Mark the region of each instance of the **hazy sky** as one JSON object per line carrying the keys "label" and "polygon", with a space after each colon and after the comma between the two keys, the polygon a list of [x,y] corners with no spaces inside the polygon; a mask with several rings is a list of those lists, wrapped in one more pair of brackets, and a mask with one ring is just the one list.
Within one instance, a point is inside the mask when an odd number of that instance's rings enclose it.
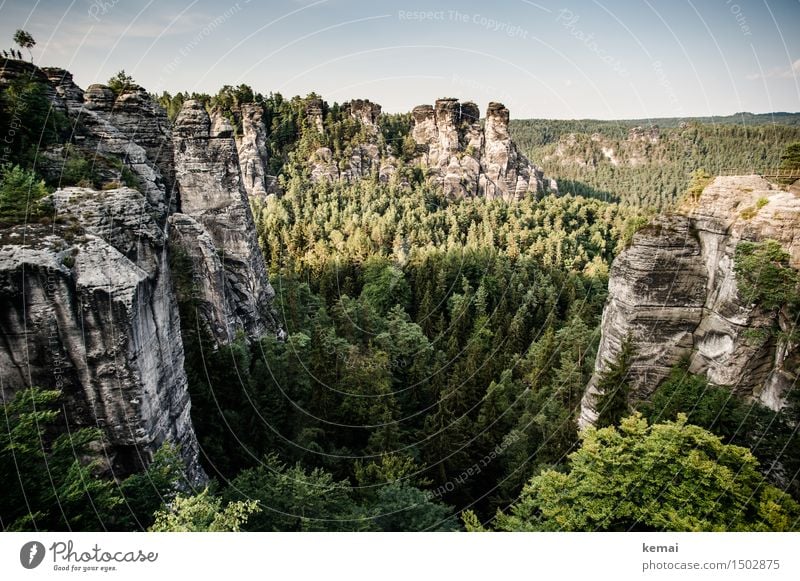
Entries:
{"label": "hazy sky", "polygon": [[513,117],[584,118],[644,118],[800,110],[800,0],[769,1],[721,0],[562,1],[528,0],[463,1],[412,0],[395,2],[338,0],[220,1],[198,0],[78,0],[70,1],[0,0],[0,47],[10,46],[14,29],[25,28],[38,40],[32,54],[36,63],[69,68],[80,86],[104,81],[123,68],[151,92],[188,90],[215,93],[223,84],[247,83],[260,92],[278,91],[287,96],[315,91],[331,102],[363,97],[381,103],[386,111],[404,111],[447,95],[477,102],[483,112],[490,99],[505,102]]}

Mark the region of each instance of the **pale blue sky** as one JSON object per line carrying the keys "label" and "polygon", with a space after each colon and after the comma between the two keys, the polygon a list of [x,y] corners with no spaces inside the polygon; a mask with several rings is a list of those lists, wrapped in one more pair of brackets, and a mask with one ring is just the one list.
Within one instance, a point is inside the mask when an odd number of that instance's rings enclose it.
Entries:
{"label": "pale blue sky", "polygon": [[380,102],[386,111],[404,111],[447,95],[476,101],[483,112],[489,100],[504,101],[515,118],[644,118],[800,110],[800,0],[764,1],[737,0],[547,1],[506,0],[493,2],[420,0],[359,2],[348,0],[221,0],[79,0],[69,1],[0,0],[0,47],[9,46],[15,28],[29,29],[38,42],[33,52],[36,63],[68,67],[80,86],[103,82],[122,67],[150,91],[215,91],[224,84],[247,83],[260,92],[279,91],[287,96],[315,91],[331,102],[360,97]]}

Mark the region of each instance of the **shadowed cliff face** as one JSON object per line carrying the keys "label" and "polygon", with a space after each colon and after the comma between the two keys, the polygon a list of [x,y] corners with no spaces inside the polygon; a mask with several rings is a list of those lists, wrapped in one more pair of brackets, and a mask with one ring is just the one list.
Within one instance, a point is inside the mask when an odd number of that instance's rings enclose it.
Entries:
{"label": "shadowed cliff face", "polygon": [[[200,104],[188,102],[173,131],[162,108],[138,85],[115,94],[104,85],[93,85],[84,91],[75,85],[68,70],[21,65],[0,69],[0,87],[21,77],[38,83],[55,110],[67,116],[70,127],[70,148],[76,148],[100,167],[95,174],[109,189],[62,187],[49,197],[55,219],[50,225],[26,224],[0,229],[0,336],[0,372],[4,399],[31,385],[63,391],[70,426],[99,426],[107,436],[106,463],[119,476],[144,468],[165,439],[180,444],[189,477],[198,483],[206,478],[198,462],[198,446],[191,422],[179,312],[168,258],[169,252],[184,252],[190,257],[203,319],[220,344],[230,341],[240,329],[253,338],[277,330],[271,311],[272,290],[258,245],[230,124],[220,115],[212,119]],[[41,150],[37,169],[57,181],[69,147],[56,143]],[[136,189],[118,186],[122,169],[139,185]]]}
{"label": "shadowed cliff face", "polygon": [[210,117],[202,104],[196,101],[186,101],[175,123],[174,153],[176,177],[180,195],[180,213],[172,216],[169,222],[176,232],[171,240],[191,258],[199,285],[198,296],[204,321],[219,343],[226,343],[234,339],[238,330],[244,331],[249,337],[256,338],[277,329],[270,307],[274,292],[268,281],[263,257],[258,246],[253,219],[244,187],[232,128],[227,120],[216,112]]}
{"label": "shadowed cliff face", "polygon": [[57,213],[72,222],[49,228],[41,225],[18,226],[3,231],[0,252],[0,326],[3,338],[0,361],[5,399],[29,385],[63,390],[66,400],[67,417],[72,427],[100,427],[108,438],[107,461],[116,474],[125,474],[146,467],[156,449],[167,439],[179,444],[192,481],[205,479],[198,462],[198,447],[190,418],[190,408],[178,312],[167,262],[164,234],[152,217],[153,210],[144,196],[131,188],[101,191],[83,188],[66,188],[50,196]]}
{"label": "shadowed cliff face", "polygon": [[[755,399],[774,410],[782,408],[786,391],[796,379],[798,346],[776,338],[765,331],[778,328],[785,331],[790,324],[784,311],[767,311],[756,305],[744,303],[739,294],[734,267],[734,257],[738,242],[776,239],[790,254],[792,267],[800,268],[800,198],[793,193],[777,189],[759,176],[719,177],[704,190],[697,203],[678,214],[659,218],[634,236],[631,246],[616,258],[611,270],[608,301],[602,319],[602,336],[596,362],[596,370],[583,399],[580,424],[587,425],[596,421],[597,384],[599,376],[618,356],[625,337],[630,336],[637,351],[630,373],[634,401],[649,397],[681,358],[690,357],[690,372],[706,375],[711,383],[729,388],[738,395]],[[760,329],[767,338],[753,340]]]}

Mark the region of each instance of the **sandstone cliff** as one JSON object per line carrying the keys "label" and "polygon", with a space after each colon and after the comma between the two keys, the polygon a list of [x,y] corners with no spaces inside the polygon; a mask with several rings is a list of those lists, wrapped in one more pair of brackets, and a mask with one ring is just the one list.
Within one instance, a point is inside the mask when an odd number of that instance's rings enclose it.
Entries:
{"label": "sandstone cliff", "polygon": [[52,226],[37,225],[17,226],[3,231],[0,252],[0,325],[4,343],[0,353],[3,396],[8,398],[17,390],[31,385],[64,390],[68,420],[72,426],[101,427],[111,445],[105,449],[109,466],[122,475],[148,465],[154,451],[167,439],[179,444],[191,479],[197,481],[205,478],[198,461],[198,446],[192,426],[179,318],[167,262],[164,234],[152,217],[153,209],[143,194],[127,188],[99,192],[91,189],[69,188],[55,192],[50,198],[62,223]]}
{"label": "sandstone cliff", "polygon": [[241,106],[241,135],[236,135],[236,143],[244,188],[248,195],[257,198],[263,198],[270,193],[276,193],[275,177],[267,174],[268,154],[266,144],[267,131],[262,119],[263,111],[260,105],[253,103],[246,103]]}
{"label": "sandstone cliff", "polygon": [[555,181],[545,179],[543,172],[520,153],[510,137],[508,129],[509,110],[500,103],[490,102],[487,108],[485,126],[481,129],[479,108],[472,102],[459,103],[456,99],[437,99],[435,106],[423,105],[413,108],[413,138],[421,152],[420,163],[427,169],[430,179],[441,186],[446,195],[457,196],[484,196],[490,199],[500,198],[507,200],[520,199],[529,193],[540,194],[556,189]]}
{"label": "sandstone cliff", "polygon": [[602,336],[596,362],[596,370],[582,402],[580,425],[586,425],[596,421],[597,378],[619,354],[622,341],[629,335],[637,351],[630,374],[634,400],[647,399],[681,357],[690,357],[690,372],[705,374],[711,383],[727,387],[740,396],[755,399],[776,411],[783,405],[786,391],[797,380],[798,344],[776,338],[776,333],[753,333],[754,330],[787,329],[790,323],[783,312],[767,312],[756,305],[744,304],[739,295],[734,267],[734,257],[737,245],[741,241],[777,240],[790,253],[792,267],[800,268],[800,198],[795,193],[777,188],[758,176],[717,177],[705,190],[697,202],[680,213],[660,218],[634,236],[631,246],[617,257],[611,269],[608,300],[602,318]]}
{"label": "sandstone cliff", "polygon": [[[191,261],[201,316],[219,344],[231,341],[239,330],[252,337],[279,331],[271,311],[272,290],[258,245],[231,126],[221,114],[211,118],[201,105],[188,101],[173,131],[164,111],[140,86],[129,86],[116,94],[104,85],[91,85],[85,92],[74,83],[70,72],[56,68],[40,69],[28,63],[8,60],[0,71],[0,90],[17,81],[34,81],[55,111],[69,122],[69,137],[41,150],[36,170],[58,184],[67,159],[77,154],[91,163],[93,180],[104,187],[59,188],[50,197],[52,225],[28,224],[0,229],[0,330],[5,343],[0,348],[0,386],[6,399],[27,385],[63,389],[70,426],[100,426],[108,438],[107,465],[119,475],[142,469],[165,439],[180,444],[190,478],[198,482],[206,478],[198,461],[198,445],[191,422],[180,320],[168,254],[183,251]],[[262,163],[244,170],[253,188],[266,179],[258,114],[252,111],[245,126],[254,136],[251,144],[242,144]],[[131,181],[136,188],[121,187],[119,183]]]}
{"label": "sandstone cliff", "polygon": [[[341,160],[335,159],[332,150],[328,147],[320,147],[316,149],[309,160],[310,176],[313,181],[356,181],[370,176],[374,171],[378,173],[381,181],[386,181],[395,173],[397,161],[390,151],[383,150],[380,145],[378,121],[381,113],[381,106],[368,100],[360,99],[343,103],[342,108],[345,115],[358,124],[362,138],[360,142],[349,144],[345,158]],[[314,99],[308,107],[309,115],[309,124],[313,127],[319,126],[318,132],[322,133],[321,109],[321,100]],[[319,117],[315,112],[320,111]]]}
{"label": "sandstone cliff", "polygon": [[[190,100],[184,104],[176,120],[174,130],[174,154],[176,178],[179,191],[181,212],[171,217],[170,224],[177,231],[172,242],[191,257],[195,273],[201,275],[216,274],[207,281],[199,277],[199,298],[205,306],[201,311],[205,323],[220,344],[230,342],[240,329],[253,339],[278,329],[270,308],[274,292],[267,279],[266,268],[257,240],[252,214],[244,186],[231,124],[216,111],[211,118],[200,102]],[[214,256],[209,256],[211,249],[213,244]]]}
{"label": "sandstone cliff", "polygon": [[[421,105],[413,108],[411,135],[417,151],[409,163],[424,168],[428,181],[439,186],[445,195],[456,197],[484,196],[491,199],[517,200],[531,193],[535,195],[558,191],[556,181],[545,178],[543,172],[520,153],[508,134],[509,112],[502,104],[491,102],[487,108],[485,126],[481,125],[479,107],[473,103],[447,98],[437,100],[435,106]],[[348,144],[344,159],[337,159],[330,147],[323,146],[316,149],[308,161],[311,179],[315,181],[355,181],[375,174],[383,182],[389,181],[397,172],[400,164],[397,158],[401,144],[383,142],[379,128],[380,105],[361,99],[344,103],[341,110],[359,125],[360,142]],[[322,101],[313,98],[306,106],[307,124],[322,135]]]}

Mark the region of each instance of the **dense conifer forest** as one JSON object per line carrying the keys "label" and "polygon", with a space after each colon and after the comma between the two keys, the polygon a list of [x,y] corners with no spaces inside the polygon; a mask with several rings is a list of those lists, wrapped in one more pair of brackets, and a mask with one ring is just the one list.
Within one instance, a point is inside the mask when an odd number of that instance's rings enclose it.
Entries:
{"label": "dense conifer forest", "polygon": [[[165,445],[147,471],[119,481],[95,477],[95,466],[76,459],[103,439],[96,430],[83,430],[44,449],[34,444],[43,433],[63,427],[58,391],[31,389],[2,404],[6,429],[0,430],[0,470],[43,485],[36,491],[10,480],[0,508],[3,529],[52,529],[337,531],[344,530],[772,530],[798,527],[798,407],[794,401],[780,414],[738,398],[679,367],[648,403],[631,410],[624,398],[610,402],[598,428],[579,434],[575,417],[594,365],[611,262],[652,214],[673,207],[690,186],[692,171],[777,166],[788,143],[800,140],[798,117],[660,120],[657,130],[641,121],[515,121],[510,128],[520,148],[560,182],[558,195],[530,196],[516,202],[442,196],[415,163],[409,115],[382,115],[379,148],[399,158],[398,174],[386,182],[373,175],[356,182],[311,181],[306,160],[322,144],[343,160],[364,137],[363,129],[335,104],[324,104],[324,135],[309,130],[304,114],[308,98],[258,94],[245,85],[193,97],[224,111],[239,132],[239,106],[253,101],[263,107],[270,170],[283,191],[251,203],[259,240],[276,294],[273,308],[287,336],[238,341],[217,350],[198,319],[189,258],[176,251],[169,257],[179,301],[193,419],[210,484],[207,490],[187,490],[175,449]],[[20,87],[2,94],[3,123],[20,100],[27,102],[28,127],[48,127],[47,132],[21,140],[1,172],[0,195],[4,222],[17,223],[48,214],[35,203],[55,188],[76,184],[102,187],[109,163],[75,147],[57,181],[39,172],[34,151],[45,141],[65,140],[64,120],[49,113],[35,87]],[[602,475],[606,464],[665,455],[685,468],[671,498],[656,507],[646,492],[667,486],[674,474],[625,465],[610,480]],[[157,96],[173,121],[189,94]],[[627,361],[623,356],[605,380],[624,390]],[[766,470],[779,461],[783,470]]]}

